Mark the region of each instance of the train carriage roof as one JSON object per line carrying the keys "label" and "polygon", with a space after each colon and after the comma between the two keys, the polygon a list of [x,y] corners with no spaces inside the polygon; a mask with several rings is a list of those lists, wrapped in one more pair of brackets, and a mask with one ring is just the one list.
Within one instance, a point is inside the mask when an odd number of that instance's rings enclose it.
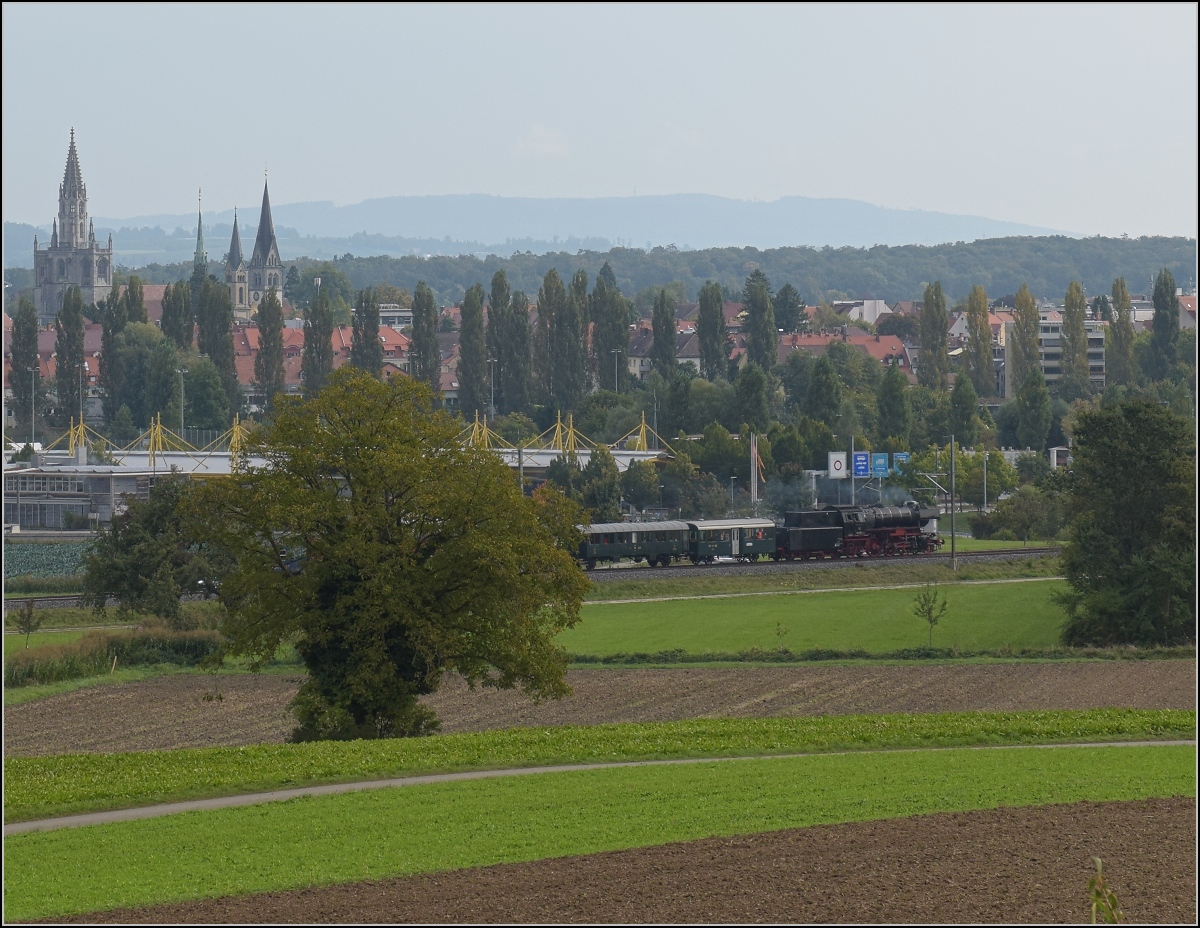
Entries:
{"label": "train carriage roof", "polygon": [[773,520],[753,518],[749,519],[731,519],[687,522],[691,528],[699,530],[706,530],[736,528],[775,528],[776,524]]}
{"label": "train carriage roof", "polygon": [[635,522],[605,523],[585,525],[576,525],[577,529],[585,534],[624,533],[654,531],[652,532],[669,531],[688,531],[690,524],[680,521],[663,521],[659,522]]}

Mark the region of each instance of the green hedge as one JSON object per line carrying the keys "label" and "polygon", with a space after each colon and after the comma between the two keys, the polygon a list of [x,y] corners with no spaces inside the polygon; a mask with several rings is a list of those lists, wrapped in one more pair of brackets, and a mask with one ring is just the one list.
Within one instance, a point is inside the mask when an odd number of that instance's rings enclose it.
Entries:
{"label": "green hedge", "polygon": [[115,657],[117,667],[162,664],[194,666],[220,648],[220,635],[210,630],[181,632],[155,627],[122,634],[93,632],[73,644],[18,651],[5,660],[4,683],[6,688],[50,683],[98,675],[111,671]]}

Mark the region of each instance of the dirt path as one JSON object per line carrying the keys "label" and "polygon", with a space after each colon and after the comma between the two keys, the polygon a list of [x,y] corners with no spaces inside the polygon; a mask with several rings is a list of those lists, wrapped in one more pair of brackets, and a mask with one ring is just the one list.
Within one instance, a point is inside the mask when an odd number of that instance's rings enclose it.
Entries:
{"label": "dirt path", "polygon": [[1106,804],[1092,803],[919,816],[905,819],[814,827],[732,838],[716,838],[656,847],[392,879],[87,914],[54,922],[95,923],[713,923],[719,922],[830,923],[1088,923],[1087,883],[1093,872],[1091,857],[1098,855],[1129,923],[1196,923],[1196,800],[1179,798]]}
{"label": "dirt path", "polygon": [[[989,710],[1079,709],[1107,707],[1195,709],[1196,705],[1196,664],[1192,661],[1100,661],[997,664],[808,665],[654,669],[577,669],[567,675],[575,694],[564,701],[534,705],[515,692],[470,691],[459,678],[448,678],[441,691],[424,701],[440,715],[445,733],[525,726],[683,720],[702,717],[751,717],[823,714]],[[108,752],[283,742],[294,723],[286,707],[302,679],[292,675],[229,675],[217,677],[178,674],[141,682],[85,689],[5,709],[4,744],[7,755],[35,755],[95,751]]]}

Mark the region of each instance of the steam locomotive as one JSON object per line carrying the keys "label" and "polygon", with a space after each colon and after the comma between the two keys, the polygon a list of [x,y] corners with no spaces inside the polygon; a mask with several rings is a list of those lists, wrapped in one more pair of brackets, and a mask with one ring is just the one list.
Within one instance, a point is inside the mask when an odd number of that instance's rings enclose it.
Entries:
{"label": "steam locomotive", "polygon": [[732,557],[742,562],[847,557],[876,557],[936,552],[944,542],[938,535],[938,509],[922,507],[912,501],[897,507],[838,505],[786,513],[782,525],[767,519],[741,519],[592,524],[576,526],[584,534],[577,555],[580,564],[591,570],[599,563],[628,559],[662,567],[687,559],[694,564],[713,563],[717,557]]}

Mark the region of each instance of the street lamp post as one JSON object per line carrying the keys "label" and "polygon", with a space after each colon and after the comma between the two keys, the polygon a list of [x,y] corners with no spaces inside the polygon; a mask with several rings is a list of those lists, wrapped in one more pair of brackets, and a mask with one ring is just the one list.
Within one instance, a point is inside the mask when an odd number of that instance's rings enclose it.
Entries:
{"label": "street lamp post", "polygon": [[620,347],[611,349],[614,359],[614,392],[619,392],[618,363],[618,357],[622,350]]}
{"label": "street lamp post", "polygon": [[735,502],[736,498],[735,493],[735,485],[736,475],[731,475],[730,481],[731,487],[731,511],[735,506]]}
{"label": "street lamp post", "polygon": [[987,503],[987,468],[988,452],[985,450],[983,457],[983,509],[986,513]]}
{"label": "street lamp post", "polygon": [[181,368],[176,371],[180,374],[181,384],[180,428],[180,438],[186,440],[184,437],[185,413],[186,400],[185,397],[185,379],[186,369]]}
{"label": "street lamp post", "polygon": [[30,366],[31,380],[31,420],[30,424],[31,428],[30,443],[31,453],[32,451],[35,439],[36,398],[36,376],[38,372],[38,366]]}

